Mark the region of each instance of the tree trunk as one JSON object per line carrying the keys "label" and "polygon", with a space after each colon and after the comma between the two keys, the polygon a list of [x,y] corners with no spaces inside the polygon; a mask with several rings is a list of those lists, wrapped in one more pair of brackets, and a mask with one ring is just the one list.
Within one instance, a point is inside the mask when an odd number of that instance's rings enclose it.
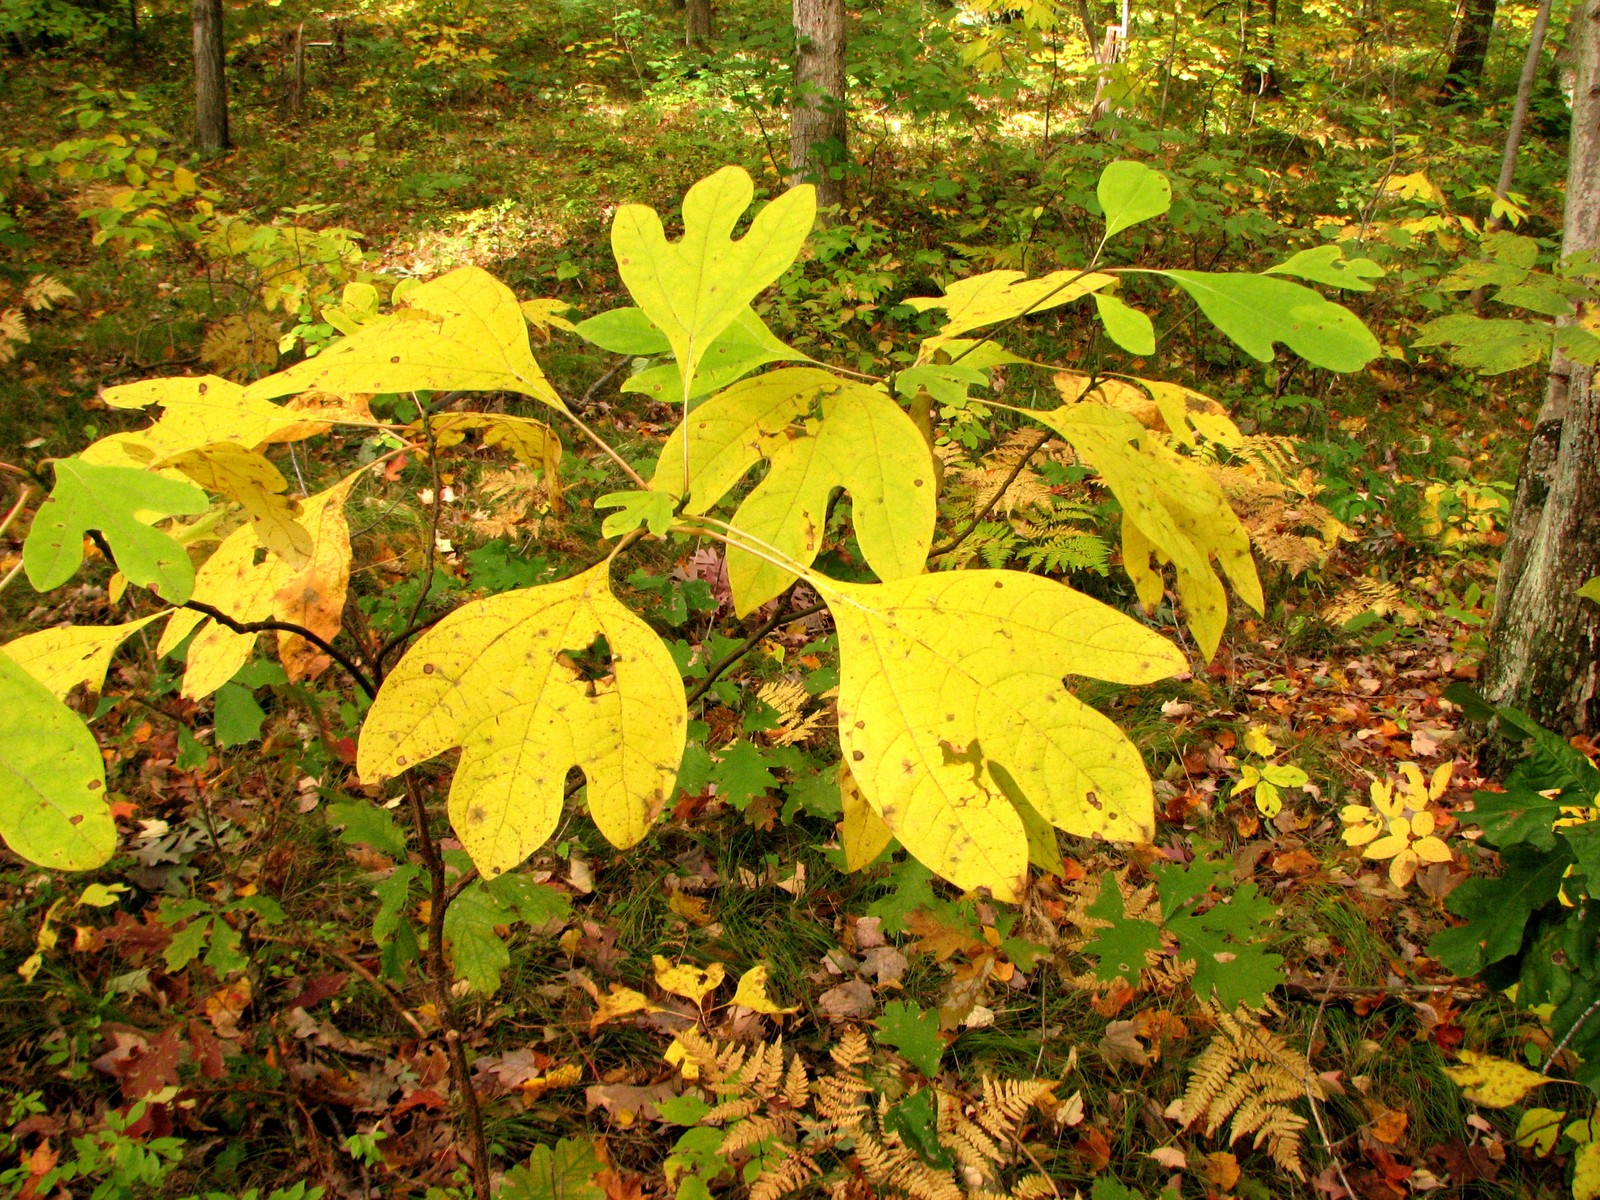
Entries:
{"label": "tree trunk", "polygon": [[1440,93],[1440,99],[1451,100],[1464,91],[1476,89],[1481,82],[1496,11],[1496,0],[1461,0],[1456,37]]}
{"label": "tree trunk", "polygon": [[1251,33],[1259,33],[1258,45],[1247,44],[1240,50],[1245,61],[1241,77],[1241,89],[1244,94],[1262,97],[1273,97],[1279,94],[1280,89],[1276,71],[1276,27],[1278,16],[1278,0],[1266,0],[1260,9],[1256,9],[1251,0],[1245,0],[1247,39]]}
{"label": "tree trunk", "polygon": [[[1551,12],[1552,0],[1541,0],[1532,29],[1523,67],[1520,77],[1511,119],[1503,149],[1501,167],[1495,190],[1496,197],[1503,201],[1508,197],[1514,178],[1516,159],[1530,106],[1532,88],[1535,82]],[[1486,225],[1488,231],[1493,232],[1503,227],[1505,220],[1502,214],[1493,211]]]}
{"label": "tree trunk", "polygon": [[223,152],[230,147],[225,65],[222,0],[192,0],[193,47],[196,109],[195,147],[204,154]]}
{"label": "tree trunk", "polygon": [[[1545,398],[1518,478],[1483,674],[1483,691],[1494,704],[1515,706],[1563,735],[1600,731],[1600,606],[1574,594],[1585,581],[1600,574],[1600,387],[1593,367],[1575,363],[1557,351],[1553,356]],[[1562,253],[1567,256],[1600,249],[1600,0],[1580,0],[1584,17],[1575,23],[1576,69]]]}
{"label": "tree trunk", "polygon": [[797,45],[791,113],[790,182],[813,181],[817,186],[817,202],[821,208],[842,204],[844,196],[843,178],[847,157],[847,126],[845,100],[845,33],[843,0],[793,0],[793,19]]}
{"label": "tree trunk", "polygon": [[705,50],[709,45],[711,30],[711,0],[686,0],[684,9],[685,15],[685,47],[690,50]]}

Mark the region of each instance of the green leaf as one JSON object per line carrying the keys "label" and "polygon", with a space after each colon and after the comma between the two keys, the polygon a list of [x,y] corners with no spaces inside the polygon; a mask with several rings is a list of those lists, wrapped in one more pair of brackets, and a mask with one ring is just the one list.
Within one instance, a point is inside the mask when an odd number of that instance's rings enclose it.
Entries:
{"label": "green leaf", "polygon": [[542,1145],[536,1146],[527,1164],[513,1168],[496,1191],[496,1200],[605,1200],[606,1191],[593,1180],[604,1168],[589,1140],[562,1138],[553,1148]]}
{"label": "green leaf", "polygon": [[395,822],[391,812],[368,801],[351,800],[330,803],[327,808],[327,818],[330,824],[343,827],[338,840],[347,844],[365,844],[397,860],[403,860],[407,851],[406,838]]}
{"label": "green leaf", "polygon": [[0,654],[0,683],[5,701],[0,707],[0,834],[14,853],[38,865],[59,870],[87,870],[104,864],[116,848],[117,832],[107,804],[103,760],[94,738],[78,715],[6,654]]}
{"label": "green leaf", "polygon": [[[869,565],[885,581],[920,574],[932,541],[936,512],[934,464],[926,440],[903,409],[884,392],[813,368],[788,368],[736,384],[699,407],[669,436],[651,484],[656,490],[679,492],[684,474],[686,430],[690,499],[684,510],[692,514],[706,513],[764,458],[770,463],[767,474],[740,504],[733,521],[737,528],[808,567],[822,547],[828,505],[835,489],[843,486],[851,496],[856,535]],[[736,547],[728,553],[728,571],[738,613],[746,614],[781,593],[796,577],[791,571]]]}
{"label": "green leaf", "polygon": [[1521,842],[1528,843],[1548,852],[1555,846],[1554,822],[1562,816],[1561,808],[1565,802],[1560,796],[1548,797],[1538,792],[1517,788],[1501,792],[1475,792],[1473,798],[1473,812],[1460,814],[1461,823],[1476,825],[1483,829],[1483,842],[1492,847],[1502,847]]}
{"label": "green leaf", "polygon": [[266,714],[248,689],[235,683],[228,683],[216,690],[214,702],[214,720],[217,744],[221,749],[243,744],[259,739]]}
{"label": "green leaf", "polygon": [[744,169],[729,166],[692,186],[683,201],[684,237],[669,244],[660,217],[648,206],[632,204],[617,208],[610,237],[622,280],[636,303],[666,337],[688,389],[712,345],[760,292],[777,280],[796,258],[815,220],[815,191],[809,184],[792,189],[760,210],[743,239],[732,240],[733,230],[754,197],[753,183]]}
{"label": "green leaf", "polygon": [[1438,933],[1429,943],[1427,952],[1454,974],[1463,977],[1476,974],[1486,966],[1516,954],[1521,947],[1525,930],[1535,911],[1557,898],[1563,876],[1572,860],[1563,845],[1555,853],[1543,852],[1523,842],[1505,846],[1501,853],[1502,875],[1495,879],[1469,879],[1454,890],[1445,901],[1450,911],[1465,919],[1466,925]]}
{"label": "green leaf", "polygon": [[908,920],[913,912],[930,908],[937,901],[932,888],[932,872],[916,859],[909,857],[892,866],[886,881],[889,888],[887,894],[867,907],[868,915],[881,918],[883,932],[893,935],[905,934],[909,929]]}
{"label": "green leaf", "polygon": [[1101,322],[1108,336],[1120,347],[1135,355],[1147,356],[1153,354],[1155,349],[1154,327],[1149,317],[1141,311],[1133,308],[1114,295],[1098,291],[1093,296]]}
{"label": "green leaf", "polygon": [[1595,577],[1585,582],[1578,590],[1576,594],[1580,597],[1600,605],[1600,577]]}
{"label": "green leaf", "polygon": [[511,960],[509,950],[494,926],[508,923],[508,914],[485,889],[480,879],[466,886],[451,902],[444,916],[443,935],[454,978],[466,981],[474,991],[488,997],[498,990],[503,972],[509,967]]}
{"label": "green leaf", "polygon": [[653,356],[666,353],[671,349],[664,332],[638,307],[628,306],[607,311],[580,322],[575,327],[575,332],[589,342],[612,353],[634,356]]}
{"label": "green leaf", "polygon": [[[608,561],[570,579],[464,604],[419,638],[387,677],[362,729],[357,765],[364,782],[378,782],[459,745],[463,751],[448,798],[451,821],[474,863],[490,878],[520,864],[553,834],[562,810],[566,773],[574,765],[584,770],[589,813],[606,837],[619,848],[637,843],[671,794],[686,740],[687,709],[678,668],[657,634],[611,594]],[[577,659],[603,638],[610,659],[597,679]]]}
{"label": "green leaf", "polygon": [[1171,206],[1171,187],[1165,176],[1142,163],[1129,160],[1119,160],[1106,165],[1097,184],[1097,198],[1105,217],[1107,239],[1127,228],[1166,213]]}
{"label": "green leaf", "polygon": [[509,391],[531,396],[563,412],[568,411],[532,356],[526,321],[512,291],[479,267],[462,267],[413,288],[404,294],[404,309],[364,327],[313,357],[250,385],[244,392],[246,399],[267,399],[313,390],[345,395],[353,393],[403,393],[421,390]]}
{"label": "green leaf", "polygon": [[1115,872],[1107,871],[1102,876],[1099,894],[1094,902],[1086,911],[1088,916],[1110,923],[1108,928],[1098,930],[1092,940],[1084,946],[1083,953],[1097,959],[1095,976],[1104,981],[1122,980],[1130,987],[1137,986],[1140,975],[1147,965],[1146,952],[1161,952],[1164,944],[1158,924],[1141,918],[1131,918],[1126,915],[1123,896]]}
{"label": "green leaf", "polygon": [[959,408],[967,403],[970,388],[988,386],[989,375],[984,369],[962,362],[930,364],[909,367],[894,376],[896,394],[909,397],[915,396],[919,389],[926,389],[930,395],[942,405]]}
{"label": "green leaf", "polygon": [[[778,361],[809,361],[809,357],[788,346],[775,336],[757,314],[747,308],[735,320],[710,346],[688,390],[688,398],[692,401],[728,386],[759,366]],[[668,403],[681,402],[684,396],[681,372],[675,363],[669,363],[634,374],[621,385],[621,392],[638,392]]]}
{"label": "green leaf", "polygon": [[838,719],[843,756],[867,801],[912,854],[963,890],[986,885],[1000,899],[1014,900],[1025,873],[1029,847],[1022,821],[986,764],[1001,765],[1041,816],[1071,834],[1148,842],[1153,828],[1153,793],[1138,752],[1113,723],[1071,695],[1063,677],[1081,675],[1124,683],[1150,682],[1184,670],[1187,662],[1176,647],[1130,618],[1055,581],[1015,572],[978,570],[919,576],[886,584],[847,584],[812,575],[809,580],[827,602],[838,629],[841,669]]}
{"label": "green leaf", "polygon": [[163,959],[168,972],[180,972],[199,956],[206,942],[206,936],[213,922],[211,918],[190,920],[183,928],[175,932],[163,953]]}
{"label": "green leaf", "polygon": [[131,583],[150,588],[166,602],[180,604],[190,598],[195,572],[186,550],[174,539],[136,518],[137,514],[190,515],[206,511],[209,503],[204,492],[195,485],[129,467],[93,465],[77,458],[54,460],[55,486],[38,511],[23,548],[23,561],[30,582],[37,591],[48,591],[70,580],[82,563],[84,538],[91,529],[102,533],[121,571]]}
{"label": "green leaf", "polygon": [[945,1045],[940,1033],[937,1011],[927,1010],[897,1000],[890,1002],[874,1023],[877,1027],[876,1040],[895,1049],[925,1076],[932,1078],[937,1074]]}
{"label": "green leaf", "polygon": [[402,862],[393,872],[373,886],[372,891],[379,901],[379,909],[373,920],[373,939],[381,946],[386,945],[406,922],[405,911],[410,896],[411,886],[421,874],[421,868]]}
{"label": "green leaf", "polygon": [[1452,364],[1487,375],[1500,374],[1539,362],[1549,354],[1552,343],[1552,328],[1548,323],[1524,321],[1506,318],[1492,319],[1480,318],[1470,313],[1456,313],[1430,320],[1421,326],[1411,345],[1420,348],[1443,346]]}
{"label": "green leaf", "polygon": [[1266,275],[1168,270],[1155,272],[1173,280],[1189,294],[1216,328],[1261,362],[1272,361],[1274,343],[1282,343],[1314,365],[1341,372],[1357,371],[1378,356],[1382,349],[1373,335],[1355,314],[1304,286]]}
{"label": "green leaf", "polygon": [[509,873],[484,883],[485,890],[497,903],[515,915],[517,919],[536,930],[564,921],[571,915],[571,902],[567,894],[556,888],[515,873]]}
{"label": "green leaf", "polygon": [[1285,274],[1353,291],[1370,292],[1375,286],[1368,280],[1382,277],[1385,273],[1382,267],[1368,258],[1343,259],[1343,247],[1336,244],[1327,244],[1301,251],[1282,263],[1267,269],[1264,274]]}
{"label": "green leaf", "polygon": [[604,537],[618,537],[643,525],[655,536],[665,536],[675,517],[676,498],[664,492],[654,491],[623,491],[601,495],[594,503],[596,510],[615,508],[621,510],[604,518],[601,531]]}
{"label": "green leaf", "polygon": [[760,748],[750,741],[740,740],[720,752],[712,771],[711,780],[716,783],[718,796],[725,799],[736,809],[742,811],[754,799],[776,788],[778,782],[770,769],[775,764],[769,760]]}
{"label": "green leaf", "polygon": [[1284,979],[1283,958],[1254,944],[1262,932],[1262,926],[1275,915],[1277,909],[1258,895],[1254,884],[1245,884],[1228,899],[1197,915],[1181,915],[1168,918],[1167,928],[1177,940],[1180,956],[1197,964],[1191,985],[1202,999],[1213,999],[1229,1011],[1242,1003],[1257,1008]]}

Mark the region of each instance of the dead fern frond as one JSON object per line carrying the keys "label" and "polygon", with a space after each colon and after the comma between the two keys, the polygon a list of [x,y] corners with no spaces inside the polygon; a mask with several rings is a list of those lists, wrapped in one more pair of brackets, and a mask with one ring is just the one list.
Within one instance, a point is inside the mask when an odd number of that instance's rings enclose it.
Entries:
{"label": "dead fern frond", "polygon": [[76,293],[69,287],[54,277],[46,274],[35,274],[23,289],[22,294],[23,303],[33,311],[51,311],[57,302],[76,297]]}
{"label": "dead fern frond", "polygon": [[1409,623],[1416,620],[1418,611],[1405,601],[1399,587],[1387,581],[1366,577],[1358,577],[1350,580],[1345,589],[1322,607],[1322,617],[1333,625],[1342,625],[1360,614],[1371,612],[1379,616],[1394,615]]}
{"label": "dead fern frond", "polygon": [[1228,1122],[1228,1144],[1253,1135],[1253,1146],[1266,1149],[1275,1163],[1283,1170],[1301,1180],[1305,1179],[1300,1153],[1307,1120],[1289,1106],[1311,1095],[1321,1097],[1323,1084],[1308,1071],[1305,1058],[1245,1009],[1233,1014],[1214,1007],[1210,1011],[1218,1030],[1192,1067],[1189,1083],[1180,1105],[1185,1125],[1202,1126],[1207,1136],[1212,1136]]}

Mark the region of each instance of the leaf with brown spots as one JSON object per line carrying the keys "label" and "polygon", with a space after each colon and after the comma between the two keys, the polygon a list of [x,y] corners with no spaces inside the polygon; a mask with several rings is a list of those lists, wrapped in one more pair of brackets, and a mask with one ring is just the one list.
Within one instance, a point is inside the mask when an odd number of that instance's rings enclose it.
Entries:
{"label": "leaf with brown spots", "polygon": [[636,844],[672,793],[686,741],[687,709],[680,677],[670,653],[650,627],[613,597],[607,561],[569,580],[494,596],[457,609],[420,638],[388,676],[362,729],[357,765],[364,782],[377,783],[459,745],[463,751],[449,796],[449,814],[463,845],[484,875],[493,877],[520,864],[554,832],[561,812],[568,769],[577,766],[586,776],[588,810],[602,832],[619,848]]}

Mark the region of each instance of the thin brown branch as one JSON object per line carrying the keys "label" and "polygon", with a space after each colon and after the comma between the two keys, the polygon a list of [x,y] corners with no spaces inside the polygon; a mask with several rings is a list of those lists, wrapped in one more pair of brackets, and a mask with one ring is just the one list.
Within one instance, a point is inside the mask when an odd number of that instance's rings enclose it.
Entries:
{"label": "thin brown branch", "polygon": [[1047,430],[1019,459],[1006,478],[989,498],[983,507],[960,533],[947,543],[930,551],[929,560],[948,554],[960,546],[990,514],[1011,484],[1017,479],[1032,457],[1050,441],[1054,434]]}

